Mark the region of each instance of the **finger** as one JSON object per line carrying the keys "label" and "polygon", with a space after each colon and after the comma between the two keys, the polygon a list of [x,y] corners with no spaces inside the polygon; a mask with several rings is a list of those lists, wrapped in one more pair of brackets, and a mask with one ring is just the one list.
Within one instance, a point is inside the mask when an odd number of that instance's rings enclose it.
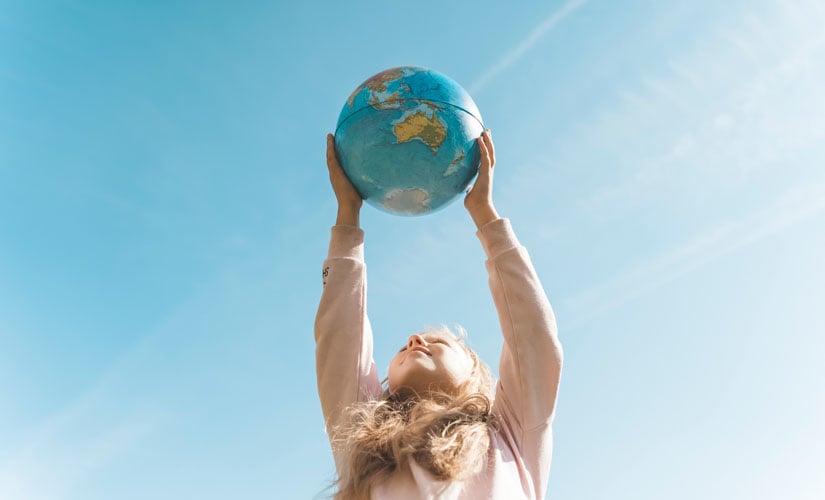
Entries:
{"label": "finger", "polygon": [[482,192],[486,190],[486,186],[489,185],[491,174],[490,164],[488,159],[483,159],[487,157],[485,157],[482,151],[482,160],[478,170],[478,174],[470,191],[478,190]]}
{"label": "finger", "polygon": [[465,194],[469,197],[479,197],[483,195],[487,188],[489,184],[482,176],[480,172],[474,182],[467,187]]}
{"label": "finger", "polygon": [[491,167],[495,167],[495,150],[491,135],[491,130],[487,129],[483,135],[484,142],[487,147],[489,158],[490,156],[490,163]]}
{"label": "finger", "polygon": [[479,150],[480,154],[479,175],[483,173],[487,173],[491,167],[491,163],[489,155],[489,151],[485,142],[482,135],[478,140]]}
{"label": "finger", "polygon": [[330,169],[338,170],[340,167],[335,149],[334,138],[333,134],[327,134],[327,164]]}

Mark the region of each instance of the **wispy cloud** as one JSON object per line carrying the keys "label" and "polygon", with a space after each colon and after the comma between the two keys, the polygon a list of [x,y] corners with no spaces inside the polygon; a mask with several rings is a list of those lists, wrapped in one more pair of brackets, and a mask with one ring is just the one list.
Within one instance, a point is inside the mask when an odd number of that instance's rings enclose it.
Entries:
{"label": "wispy cloud", "polygon": [[[743,180],[764,173],[781,165],[792,172],[810,169],[810,165],[799,158],[817,148],[825,139],[825,125],[818,119],[825,111],[825,98],[820,90],[825,83],[825,69],[817,61],[825,45],[825,38],[814,19],[825,21],[815,8],[804,2],[797,6],[810,12],[809,20],[802,22],[782,11],[767,25],[752,13],[737,27],[726,27],[717,35],[707,36],[707,43],[690,52],[671,57],[663,67],[639,78],[639,91],[624,92],[621,104],[607,111],[586,128],[602,148],[633,159],[624,166],[631,171],[596,188],[578,200],[579,206],[597,219],[623,215],[616,207],[632,208],[663,192],[686,187],[705,189],[708,182],[716,185]],[[645,132],[628,134],[627,130]]]}
{"label": "wispy cloud", "polygon": [[825,211],[825,178],[817,182],[789,189],[762,208],[739,218],[726,221],[710,228],[691,239],[637,266],[624,271],[605,282],[563,303],[568,310],[569,317],[579,319],[565,328],[572,328],[636,298],[651,292],[697,268],[731,253],[749,246],[786,228]]}
{"label": "wispy cloud", "polygon": [[[27,431],[18,435],[16,443],[0,443],[0,500],[53,500],[71,497],[74,490],[84,483],[93,482],[105,467],[141,444],[142,440],[161,430],[165,420],[170,416],[167,410],[153,403],[151,393],[146,398],[141,391],[141,375],[155,352],[165,349],[160,345],[192,324],[193,309],[200,307],[206,293],[202,292],[183,302],[156,326],[140,336],[102,371],[96,380],[61,407],[32,424]],[[152,369],[156,372],[169,368],[155,364]]]}
{"label": "wispy cloud", "polygon": [[[185,407],[180,403],[181,395],[190,394],[202,386],[203,376],[181,376],[180,363],[191,363],[189,373],[201,375],[206,361],[196,356],[205,355],[212,359],[210,350],[219,344],[223,355],[227,352],[217,339],[221,335],[231,335],[221,327],[215,327],[215,318],[224,313],[222,307],[234,307],[232,291],[242,288],[246,293],[252,281],[246,274],[239,278],[236,273],[253,273],[242,264],[228,266],[206,281],[204,285],[185,298],[153,327],[140,334],[100,371],[98,377],[51,413],[40,417],[14,436],[13,442],[0,442],[0,500],[55,500],[74,497],[78,489],[106,477],[106,469],[136,450],[140,450],[149,440],[154,450],[163,449],[153,440],[169,429],[168,425],[192,409],[192,403]],[[249,322],[246,326],[237,326],[240,331],[249,331],[259,318],[245,312],[239,315]],[[210,342],[190,342],[192,334],[202,339],[210,335]],[[232,345],[239,346],[241,337],[232,333]],[[165,380],[159,387],[154,378]],[[231,379],[222,374],[222,383]],[[237,298],[248,304],[245,296]]]}
{"label": "wispy cloud", "polygon": [[527,176],[534,186],[551,185],[558,170],[567,164],[580,166],[591,148],[612,162],[610,174],[570,198],[570,202],[597,227],[621,227],[629,213],[655,212],[664,218],[675,215],[674,220],[701,220],[685,214],[713,211],[713,221],[726,221],[695,229],[691,237],[638,265],[632,265],[560,304],[577,325],[658,288],[699,267],[770,236],[825,211],[825,179],[821,178],[825,125],[820,118],[825,114],[825,66],[822,62],[825,38],[820,28],[824,10],[815,3],[802,0],[789,10],[786,3],[775,2],[770,9],[747,14],[737,23],[726,23],[715,35],[712,31],[680,54],[668,54],[661,66],[650,65],[635,81],[635,90],[621,93],[616,103],[581,125],[564,141],[574,146],[549,161],[557,168],[536,169]]}
{"label": "wispy cloud", "polygon": [[490,67],[474,82],[469,86],[469,92],[472,94],[479,92],[488,82],[500,74],[520,59],[549,31],[571,13],[579,8],[587,2],[587,0],[569,0],[557,11],[550,16],[517,45],[507,53],[496,63]]}
{"label": "wispy cloud", "polygon": [[[81,436],[68,437],[79,430],[78,421],[73,417],[64,413],[49,421],[36,439],[0,463],[0,498],[7,500],[53,500],[63,498],[70,494],[72,489],[94,474],[98,470],[151,432],[157,425],[158,416],[151,413],[128,416],[102,429],[96,429],[93,436]],[[61,430],[62,436],[58,441],[53,434],[57,430]],[[69,413],[75,413],[80,407],[69,408]]]}

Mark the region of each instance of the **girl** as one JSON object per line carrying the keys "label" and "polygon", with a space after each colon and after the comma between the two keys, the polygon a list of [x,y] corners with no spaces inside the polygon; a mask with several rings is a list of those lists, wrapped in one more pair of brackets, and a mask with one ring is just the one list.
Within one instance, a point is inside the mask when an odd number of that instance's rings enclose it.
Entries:
{"label": "girl", "polygon": [[504,339],[499,366],[500,379],[494,389],[490,372],[471,349],[445,328],[411,334],[390,363],[386,389],[380,384],[372,354],[372,332],[367,316],[363,231],[358,227],[362,200],[339,166],[331,133],[327,138],[327,161],[331,184],[338,202],[338,213],[323,270],[324,287],[315,323],[317,383],[321,403],[338,473],[336,499],[482,499],[544,498],[549,473],[552,445],[551,429],[562,363],[562,351],[557,335],[554,315],[526,251],[519,243],[507,219],[500,218],[493,204],[492,191],[495,154],[490,132],[486,130],[478,140],[481,156],[478,177],[463,201],[478,230],[477,234],[486,253],[489,282]]}

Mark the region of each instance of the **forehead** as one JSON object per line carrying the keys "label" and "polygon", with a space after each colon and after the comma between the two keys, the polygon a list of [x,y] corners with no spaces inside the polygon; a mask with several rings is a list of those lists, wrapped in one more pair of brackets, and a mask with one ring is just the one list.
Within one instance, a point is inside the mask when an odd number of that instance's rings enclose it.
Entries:
{"label": "forehead", "polygon": [[453,334],[449,332],[435,331],[424,331],[424,332],[417,333],[423,337],[423,338],[428,339],[443,339],[448,340],[454,343],[458,343],[459,341]]}
{"label": "forehead", "polygon": [[424,331],[417,334],[421,336],[428,342],[439,340],[445,341],[450,345],[459,348],[464,348],[464,345],[462,341],[450,332],[434,331]]}

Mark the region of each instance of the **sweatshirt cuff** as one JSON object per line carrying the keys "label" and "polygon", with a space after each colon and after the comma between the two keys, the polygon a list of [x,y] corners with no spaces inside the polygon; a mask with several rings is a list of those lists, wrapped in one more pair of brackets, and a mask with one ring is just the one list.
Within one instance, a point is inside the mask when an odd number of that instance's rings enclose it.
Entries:
{"label": "sweatshirt cuff", "polygon": [[479,229],[476,234],[481,242],[488,259],[492,259],[509,250],[521,246],[511,226],[509,219],[504,218],[500,218],[486,224]]}
{"label": "sweatshirt cuff", "polygon": [[364,231],[358,227],[345,225],[337,225],[332,227],[328,254],[328,258],[353,258],[362,261],[364,260]]}

